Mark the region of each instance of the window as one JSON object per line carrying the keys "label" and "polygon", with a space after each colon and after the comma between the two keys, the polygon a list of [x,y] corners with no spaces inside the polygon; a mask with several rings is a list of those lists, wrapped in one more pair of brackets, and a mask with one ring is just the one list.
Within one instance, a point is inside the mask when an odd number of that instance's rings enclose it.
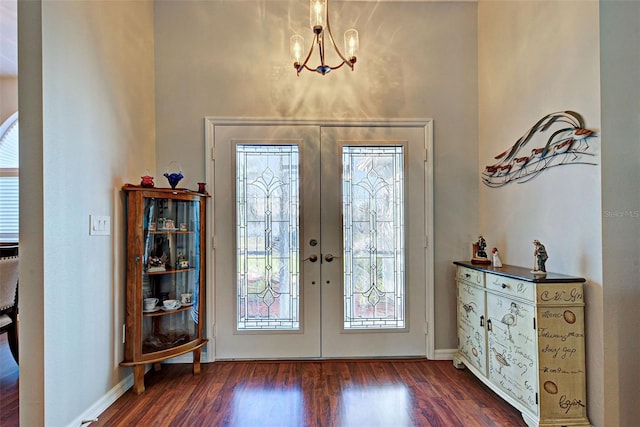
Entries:
{"label": "window", "polygon": [[14,243],[18,242],[19,225],[18,221],[19,217],[19,137],[18,112],[16,112],[0,125],[0,243]]}

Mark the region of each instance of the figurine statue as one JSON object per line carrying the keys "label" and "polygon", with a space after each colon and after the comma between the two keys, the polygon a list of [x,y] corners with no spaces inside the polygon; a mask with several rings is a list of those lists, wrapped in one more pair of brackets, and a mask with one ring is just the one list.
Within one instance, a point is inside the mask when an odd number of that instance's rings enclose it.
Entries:
{"label": "figurine statue", "polygon": [[548,258],[548,255],[545,246],[538,240],[533,240],[534,248],[534,257],[535,263],[533,273],[546,273],[546,269],[545,264]]}
{"label": "figurine statue", "polygon": [[495,268],[500,268],[502,267],[502,263],[499,254],[498,249],[494,247],[492,250],[493,266]]}
{"label": "figurine statue", "polygon": [[487,256],[486,252],[485,251],[486,246],[486,242],[482,235],[480,235],[478,239],[476,256],[479,258],[486,258]]}
{"label": "figurine statue", "polygon": [[479,264],[489,264],[492,262],[488,260],[487,255],[485,250],[486,246],[486,242],[482,235],[480,235],[477,242],[473,243],[473,256],[471,262]]}

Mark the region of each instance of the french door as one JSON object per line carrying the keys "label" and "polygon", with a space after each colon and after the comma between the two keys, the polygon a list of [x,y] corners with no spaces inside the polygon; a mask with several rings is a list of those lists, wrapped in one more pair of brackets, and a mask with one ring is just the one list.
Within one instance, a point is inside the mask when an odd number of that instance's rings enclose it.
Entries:
{"label": "french door", "polygon": [[216,359],[256,359],[424,356],[427,350],[427,273],[426,238],[428,225],[425,156],[425,128],[421,126],[392,127],[384,126],[331,126],[296,124],[274,125],[231,125],[216,125],[213,132],[213,232],[212,271],[214,300],[212,340]]}

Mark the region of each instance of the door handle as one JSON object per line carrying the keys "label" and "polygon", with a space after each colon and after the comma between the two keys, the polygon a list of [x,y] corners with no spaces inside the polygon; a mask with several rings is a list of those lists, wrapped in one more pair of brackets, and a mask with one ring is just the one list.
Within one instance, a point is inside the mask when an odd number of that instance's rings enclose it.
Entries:
{"label": "door handle", "polygon": [[314,263],[318,260],[318,256],[315,254],[311,254],[310,256],[303,260],[303,262],[305,261],[309,261],[313,263]]}
{"label": "door handle", "polygon": [[326,262],[332,262],[334,259],[339,258],[340,258],[339,256],[335,256],[329,253],[330,254],[326,254],[324,258]]}

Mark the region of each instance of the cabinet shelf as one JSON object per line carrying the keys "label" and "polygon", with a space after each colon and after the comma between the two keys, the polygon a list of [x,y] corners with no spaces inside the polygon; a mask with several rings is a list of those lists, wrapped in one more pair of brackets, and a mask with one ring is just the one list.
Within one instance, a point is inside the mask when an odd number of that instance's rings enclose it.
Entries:
{"label": "cabinet shelf", "polygon": [[145,229],[145,232],[152,235],[183,235],[194,234],[194,231],[181,231],[177,229],[173,230],[153,230]]}
{"label": "cabinet shelf", "polygon": [[193,267],[189,267],[191,268],[179,269],[169,269],[161,271],[153,271],[149,272],[149,271],[145,272],[145,274],[150,276],[153,275],[158,275],[175,274],[192,271],[196,271],[197,270]]}
{"label": "cabinet shelf", "polygon": [[[190,343],[183,348],[174,348],[171,357],[176,357],[181,355],[186,354],[204,346],[208,341],[207,339],[201,339],[197,341],[199,342]],[[160,356],[155,358],[151,358],[142,362],[141,361],[125,360],[120,363],[120,365],[125,366],[133,366],[142,364],[153,363],[158,363],[163,361],[167,359],[167,356]]]}
{"label": "cabinet shelf", "polygon": [[174,314],[180,312],[186,311],[193,308],[193,304],[188,306],[184,306],[176,309],[170,310],[163,310],[161,309],[156,311],[150,312],[143,312],[143,316],[146,317],[152,317],[169,315]]}

